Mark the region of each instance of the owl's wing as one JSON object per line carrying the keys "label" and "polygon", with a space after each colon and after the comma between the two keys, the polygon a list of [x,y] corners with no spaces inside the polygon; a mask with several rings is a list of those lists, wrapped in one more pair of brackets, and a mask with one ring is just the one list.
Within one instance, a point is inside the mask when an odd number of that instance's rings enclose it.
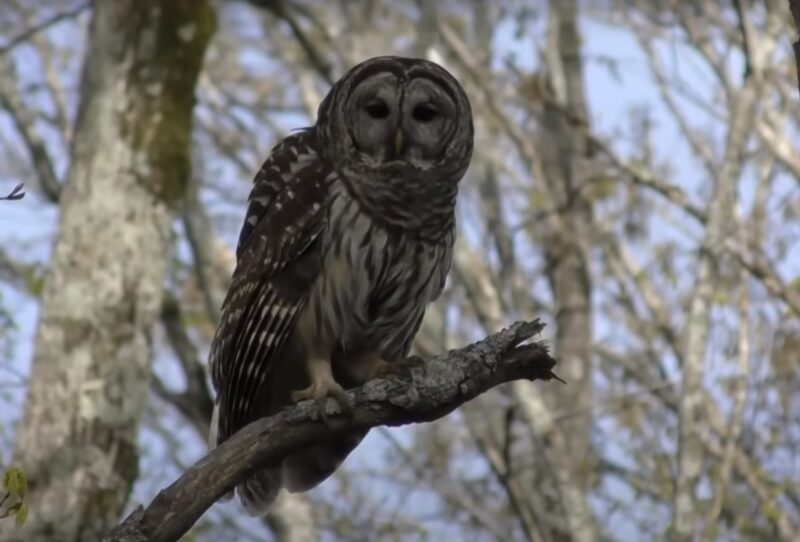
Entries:
{"label": "owl's wing", "polygon": [[326,225],[325,192],[325,179],[327,172],[311,146],[300,145],[308,135],[304,133],[289,137],[273,151],[256,176],[247,215],[238,246],[237,263],[211,348],[210,361],[212,380],[217,393],[216,428],[212,427],[211,445],[219,444],[252,420],[258,407],[256,394],[266,378],[276,357],[280,353],[307,298],[309,290],[320,270],[322,254],[320,236]]}
{"label": "owl's wing", "polygon": [[241,257],[245,246],[253,231],[260,222],[278,194],[286,190],[299,171],[318,161],[318,155],[316,151],[316,138],[313,129],[307,129],[287,137],[274,147],[253,180],[253,185],[248,198],[248,207],[237,245],[237,259]]}

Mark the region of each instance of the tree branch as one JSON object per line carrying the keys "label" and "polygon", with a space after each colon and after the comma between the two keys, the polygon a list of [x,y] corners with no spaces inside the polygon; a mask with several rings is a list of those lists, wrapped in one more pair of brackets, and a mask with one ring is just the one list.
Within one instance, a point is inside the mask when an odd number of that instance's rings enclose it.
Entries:
{"label": "tree branch", "polygon": [[355,406],[352,417],[328,427],[319,420],[313,402],[307,401],[284,410],[274,416],[251,423],[200,460],[170,486],[160,492],[146,508],[139,507],[103,540],[107,542],[164,542],[177,540],[221,497],[257,469],[276,462],[297,450],[351,432],[383,425],[395,426],[433,421],[446,415],[473,398],[497,385],[518,379],[545,380],[557,378],[551,370],[556,364],[543,343],[521,344],[543,330],[544,324],[537,320],[530,322],[519,322],[500,332],[472,345],[440,355],[402,375],[376,379],[350,392]]}
{"label": "tree branch", "polygon": [[[789,0],[789,4],[797,30],[800,34],[800,0]],[[800,93],[800,38],[796,38],[793,42],[793,47],[796,64],[796,69],[798,76],[798,90]]]}
{"label": "tree branch", "polygon": [[23,199],[26,193],[22,189],[24,185],[23,183],[19,183],[13,188],[11,192],[5,196],[0,197],[0,200],[7,200],[11,201],[16,200]]}
{"label": "tree branch", "polygon": [[31,160],[31,165],[36,173],[44,195],[52,202],[57,202],[60,196],[61,186],[51,154],[37,123],[37,113],[26,104],[17,86],[18,79],[15,66],[10,58],[0,56],[0,108],[9,115],[26,147]]}
{"label": "tree branch", "polygon": [[335,84],[335,79],[332,74],[332,68],[329,62],[324,58],[324,54],[312,41],[303,29],[298,21],[290,11],[291,5],[279,0],[245,0],[246,2],[259,9],[265,10],[270,12],[287,23],[295,39],[301,47],[307,57],[310,64],[321,77],[330,85]]}
{"label": "tree branch", "polygon": [[0,48],[0,56],[7,54],[16,47],[32,38],[37,33],[44,31],[57,24],[65,20],[77,17],[90,8],[92,3],[86,2],[72,7],[65,11],[56,13],[40,22],[27,28],[17,35],[4,43]]}
{"label": "tree branch", "polygon": [[158,396],[172,404],[186,419],[190,421],[201,435],[207,435],[208,426],[213,410],[213,401],[206,384],[206,369],[200,362],[200,356],[184,325],[181,309],[178,302],[170,292],[165,292],[165,296],[162,304],[161,319],[168,340],[181,366],[186,379],[186,389],[181,392],[169,390],[159,378],[154,375],[152,385],[154,390]]}

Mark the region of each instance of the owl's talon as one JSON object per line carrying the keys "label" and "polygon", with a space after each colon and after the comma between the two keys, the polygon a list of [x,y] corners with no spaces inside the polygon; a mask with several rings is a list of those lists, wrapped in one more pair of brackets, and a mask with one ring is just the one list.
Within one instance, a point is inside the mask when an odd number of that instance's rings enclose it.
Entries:
{"label": "owl's talon", "polygon": [[404,377],[410,373],[415,368],[423,366],[426,363],[424,359],[419,356],[414,355],[395,362],[382,362],[376,369],[374,374],[378,377],[382,377],[392,375],[400,377]]}
{"label": "owl's talon", "polygon": [[324,398],[318,400],[318,408],[322,411],[321,415],[326,425],[330,425],[327,419],[327,398],[330,397],[337,403],[340,410],[341,415],[348,418],[352,417],[354,409],[353,401],[348,393],[340,386],[337,384],[328,390],[328,395]]}
{"label": "owl's talon", "polygon": [[291,399],[296,403],[310,399],[314,400],[316,405],[318,416],[327,426],[331,426],[330,415],[328,409],[328,398],[333,399],[339,409],[341,415],[348,418],[352,416],[354,406],[352,400],[349,395],[339,384],[334,381],[325,380],[312,383],[309,387],[302,390],[298,390],[291,393]]}

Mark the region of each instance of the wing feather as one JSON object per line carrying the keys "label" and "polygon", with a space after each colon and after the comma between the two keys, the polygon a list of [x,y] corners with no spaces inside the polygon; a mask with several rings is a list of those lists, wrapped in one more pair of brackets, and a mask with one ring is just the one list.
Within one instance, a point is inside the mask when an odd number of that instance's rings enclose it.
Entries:
{"label": "wing feather", "polygon": [[311,129],[301,131],[286,138],[274,147],[260,169],[254,177],[253,185],[248,200],[248,207],[237,245],[237,258],[240,258],[251,235],[266,213],[277,196],[284,191],[291,180],[300,170],[314,163],[318,158],[315,132]]}
{"label": "wing feather", "polygon": [[258,416],[259,406],[268,399],[263,396],[264,384],[276,359],[282,354],[295,322],[306,301],[310,289],[320,270],[323,248],[319,238],[326,225],[326,183],[329,172],[313,151],[315,147],[310,132],[292,135],[275,148],[256,176],[245,221],[241,232],[237,249],[237,266],[223,306],[221,320],[211,347],[210,361],[212,381],[217,392],[218,414],[217,445]]}

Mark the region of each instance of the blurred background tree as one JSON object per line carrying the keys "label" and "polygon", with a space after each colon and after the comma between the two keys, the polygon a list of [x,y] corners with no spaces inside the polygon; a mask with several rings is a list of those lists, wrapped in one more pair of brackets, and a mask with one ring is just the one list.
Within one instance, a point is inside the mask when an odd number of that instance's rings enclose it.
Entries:
{"label": "blurred background tree", "polygon": [[204,370],[208,346],[230,272],[251,179],[273,144],[290,130],[314,123],[316,108],[332,82],[352,64],[379,53],[424,56],[452,70],[470,92],[476,119],[476,156],[461,191],[456,259],[445,296],[429,313],[414,348],[425,356],[477,339],[519,318],[544,317],[566,386],[519,382],[490,392],[447,418],[422,427],[373,431],[336,477],[307,495],[285,497],[265,521],[245,517],[236,503],[216,505],[186,538],[211,541],[456,540],[541,541],[578,540],[797,540],[800,527],[800,393],[800,114],[788,3],[779,0],[710,2],[624,0],[586,1],[353,0],[147,1],[6,0],[0,7],[0,193],[26,182],[26,199],[0,202],[0,398],[0,464],[25,466],[30,478],[28,530],[0,523],[0,540],[91,540],[203,454],[211,402]]}

